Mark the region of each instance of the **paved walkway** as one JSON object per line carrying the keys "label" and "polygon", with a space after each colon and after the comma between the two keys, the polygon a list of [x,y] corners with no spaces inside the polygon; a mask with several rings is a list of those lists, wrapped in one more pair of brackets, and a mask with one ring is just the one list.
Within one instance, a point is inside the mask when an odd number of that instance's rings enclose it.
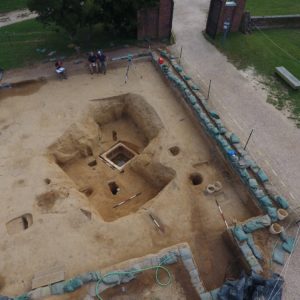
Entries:
{"label": "paved walkway", "polygon": [[[300,132],[290,120],[272,106],[266,102],[267,94],[249,75],[239,71],[212,45],[205,39],[202,33],[205,27],[209,4],[209,0],[175,0],[175,11],[173,28],[176,36],[176,45],[171,48],[178,55],[182,46],[183,49],[182,63],[186,71],[203,86],[207,86],[211,78],[212,82],[211,105],[219,111],[228,127],[238,134],[245,143],[251,130],[254,129],[253,137],[250,142],[248,149],[259,164],[265,169],[272,181],[289,200],[293,207],[300,207]],[[284,299],[300,299],[300,245],[291,260],[286,279],[288,289]],[[300,218],[300,208],[298,212]]]}
{"label": "paved walkway", "polygon": [[0,14],[0,27],[2,27],[16,23],[27,20],[37,17],[37,14],[33,13],[26,9],[24,10],[18,10],[6,13],[4,13]]}

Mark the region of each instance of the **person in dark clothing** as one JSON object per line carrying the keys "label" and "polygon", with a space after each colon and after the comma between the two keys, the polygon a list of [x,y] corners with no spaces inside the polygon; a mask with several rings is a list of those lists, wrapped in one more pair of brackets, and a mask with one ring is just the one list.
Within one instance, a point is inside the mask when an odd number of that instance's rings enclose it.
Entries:
{"label": "person in dark clothing", "polygon": [[106,56],[103,51],[98,51],[98,58],[100,66],[100,72],[104,74],[105,75],[107,70],[106,63],[106,58],[107,60]]}
{"label": "person in dark clothing", "polygon": [[94,69],[97,73],[99,71],[97,63],[97,57],[94,52],[90,52],[88,59],[89,64],[89,68],[92,75],[94,73]]}

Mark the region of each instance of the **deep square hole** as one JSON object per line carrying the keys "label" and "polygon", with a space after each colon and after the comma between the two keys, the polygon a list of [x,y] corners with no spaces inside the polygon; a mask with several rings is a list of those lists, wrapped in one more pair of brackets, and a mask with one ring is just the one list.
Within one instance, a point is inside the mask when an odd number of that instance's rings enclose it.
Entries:
{"label": "deep square hole", "polygon": [[116,195],[119,191],[120,190],[118,184],[117,186],[116,182],[112,181],[114,182],[110,182],[108,183],[111,193],[114,195]]}
{"label": "deep square hole", "polygon": [[108,151],[101,156],[108,161],[118,169],[121,170],[133,157],[134,159],[135,154],[133,151],[124,145],[120,143],[119,143],[113,147]]}

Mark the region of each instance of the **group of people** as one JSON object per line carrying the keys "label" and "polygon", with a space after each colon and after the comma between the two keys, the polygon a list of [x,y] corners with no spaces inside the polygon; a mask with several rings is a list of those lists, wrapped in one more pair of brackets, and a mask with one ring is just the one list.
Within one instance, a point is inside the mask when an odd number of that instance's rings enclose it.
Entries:
{"label": "group of people", "polygon": [[96,52],[91,51],[88,58],[90,72],[91,72],[92,75],[94,72],[99,73],[99,72],[104,74],[105,76],[106,72],[106,56],[103,51],[100,51],[100,50]]}
{"label": "group of people", "polygon": [[[107,70],[106,63],[107,58],[103,51],[99,50],[97,52],[91,51],[89,54],[88,59],[88,63],[89,69],[91,74],[98,73],[103,73],[105,76]],[[67,74],[66,69],[63,65],[63,64],[62,60],[57,60],[55,63],[55,70],[60,80],[61,79],[67,79]]]}

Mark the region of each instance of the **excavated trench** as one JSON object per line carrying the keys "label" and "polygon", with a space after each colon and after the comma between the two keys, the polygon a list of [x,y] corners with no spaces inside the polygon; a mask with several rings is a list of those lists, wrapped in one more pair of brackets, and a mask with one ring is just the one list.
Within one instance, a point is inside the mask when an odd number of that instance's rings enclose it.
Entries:
{"label": "excavated trench", "polygon": [[142,97],[132,94],[128,94],[105,99],[93,100],[90,109],[89,116],[82,122],[74,124],[50,147],[49,152],[59,166],[74,183],[80,193],[86,197],[93,207],[105,221],[109,222],[138,211],[140,207],[156,196],[175,177],[175,171],[162,165],[161,163],[153,161],[152,156],[144,150],[159,134],[163,127],[161,120],[155,111]]}

